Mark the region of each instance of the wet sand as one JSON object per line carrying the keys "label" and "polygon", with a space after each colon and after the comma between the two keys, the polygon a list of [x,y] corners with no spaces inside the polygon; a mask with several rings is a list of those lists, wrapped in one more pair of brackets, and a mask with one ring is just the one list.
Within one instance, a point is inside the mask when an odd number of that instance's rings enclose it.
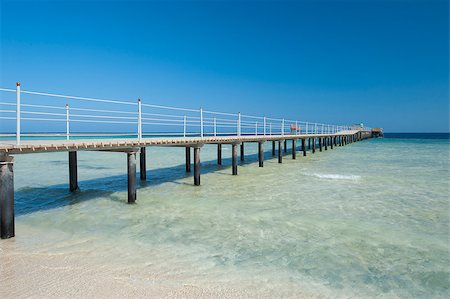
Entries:
{"label": "wet sand", "polygon": [[[152,273],[146,272],[131,266],[115,265],[114,260],[107,264],[102,264],[94,260],[91,255],[58,254],[29,252],[24,252],[15,245],[13,239],[0,242],[0,298],[153,298],[272,298],[262,291],[255,289],[240,289],[231,287],[226,284],[222,285],[211,285],[186,283],[183,275],[173,274],[167,271],[156,271]],[[290,290],[288,297],[295,298],[327,298],[329,297],[315,295],[297,290]]]}

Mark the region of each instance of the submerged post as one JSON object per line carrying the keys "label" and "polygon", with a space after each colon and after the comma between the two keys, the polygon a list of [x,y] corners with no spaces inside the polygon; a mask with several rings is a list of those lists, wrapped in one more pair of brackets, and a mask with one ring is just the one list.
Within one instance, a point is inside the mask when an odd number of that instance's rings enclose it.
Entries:
{"label": "submerged post", "polygon": [[322,137],[319,137],[318,139],[319,147],[319,151],[322,152]]}
{"label": "submerged post", "polygon": [[194,147],[194,184],[195,186],[199,186],[200,184],[200,147],[198,146],[196,147]]}
{"label": "submerged post", "polygon": [[272,156],[275,156],[276,148],[275,141],[272,141]]}
{"label": "submerged post", "polygon": [[72,151],[70,152],[69,153],[69,188],[71,192],[74,192],[79,189],[78,188],[77,168],[77,153],[76,151]]}
{"label": "submerged post", "polygon": [[284,142],[284,153],[288,152],[287,151],[287,139],[285,139]]}
{"label": "submerged post", "polygon": [[189,173],[191,172],[191,152],[190,147],[186,147],[185,150],[185,160],[186,172]]}
{"label": "submerged post", "polygon": [[315,153],[316,145],[316,138],[312,138],[312,153]]}
{"label": "submerged post", "polygon": [[1,239],[11,238],[15,236],[14,209],[14,175],[13,170],[14,156],[4,155],[0,156],[0,223],[0,235]]}
{"label": "submerged post", "polygon": [[292,159],[296,159],[296,139],[293,139],[292,142]]}
{"label": "submerged post", "polygon": [[146,179],[146,149],[145,147],[141,147],[140,150],[140,179],[141,181],[145,181]]}
{"label": "submerged post", "polygon": [[243,161],[245,160],[244,146],[244,142],[243,141],[240,145],[240,160]]}
{"label": "submerged post", "polygon": [[301,139],[302,145],[303,156],[306,156],[306,141],[305,139]]}
{"label": "submerged post", "polygon": [[217,144],[217,163],[218,165],[222,165],[222,144]]}
{"label": "submerged post", "polygon": [[233,143],[232,146],[232,175],[236,175],[238,174],[237,171],[238,170],[237,167],[237,144]]}
{"label": "submerged post", "polygon": [[324,137],[324,149],[327,150],[328,142],[328,137]]}
{"label": "submerged post", "polygon": [[258,153],[259,167],[263,167],[264,161],[264,155],[263,142],[259,141],[261,142],[258,142]]}
{"label": "submerged post", "polygon": [[283,147],[283,143],[280,139],[278,142],[278,163],[282,163],[282,159],[283,153],[282,155]]}
{"label": "submerged post", "polygon": [[127,152],[127,164],[128,186],[128,203],[131,204],[135,202],[136,200],[136,152],[134,151],[129,151],[131,152]]}
{"label": "submerged post", "polygon": [[334,142],[333,141],[334,137],[330,137],[330,146],[332,150],[333,148],[333,144]]}

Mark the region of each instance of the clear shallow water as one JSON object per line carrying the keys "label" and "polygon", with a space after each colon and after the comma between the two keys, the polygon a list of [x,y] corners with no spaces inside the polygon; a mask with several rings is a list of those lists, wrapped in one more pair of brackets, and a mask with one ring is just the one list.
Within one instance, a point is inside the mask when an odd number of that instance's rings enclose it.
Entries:
{"label": "clear shallow water", "polygon": [[[327,297],[446,298],[449,294],[449,234],[450,230],[449,187],[450,146],[448,140],[396,139],[376,139],[362,142],[293,160],[286,154],[282,166],[266,152],[265,168],[258,168],[255,143],[246,145],[246,163],[239,168],[239,176],[231,176],[230,161],[231,147],[224,147],[224,166],[220,168],[215,163],[216,147],[206,145],[202,150],[202,187],[193,187],[193,178],[184,173],[184,148],[147,148],[148,182],[139,187],[137,205],[126,205],[126,156],[119,153],[80,152],[78,161],[81,192],[71,195],[67,190],[67,153],[40,154],[17,156],[15,167],[17,230],[16,246],[25,251],[49,254],[91,257],[106,268],[124,266],[140,270],[130,280],[149,283],[147,277],[151,272],[176,273],[177,279],[160,277],[157,281],[162,284],[230,285],[234,288],[257,292],[268,297],[295,296],[296,288]],[[267,142],[266,151],[272,147]]]}

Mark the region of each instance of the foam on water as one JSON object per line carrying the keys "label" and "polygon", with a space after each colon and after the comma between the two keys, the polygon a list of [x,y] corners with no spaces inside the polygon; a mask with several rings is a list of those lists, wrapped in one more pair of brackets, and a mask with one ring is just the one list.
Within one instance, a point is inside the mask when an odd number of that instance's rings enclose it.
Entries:
{"label": "foam on water", "polygon": [[321,179],[338,180],[347,180],[356,181],[360,179],[361,177],[357,175],[348,175],[330,174],[322,174],[315,173],[311,174],[307,174],[305,175],[310,175]]}
{"label": "foam on water", "polygon": [[[148,181],[139,185],[137,205],[126,205],[126,156],[120,153],[79,152],[80,193],[70,194],[68,187],[67,153],[38,154],[17,156],[15,165],[17,238],[0,243],[2,256],[22,254],[24,260],[30,256],[54,258],[60,257],[68,263],[53,265],[64,281],[62,270],[69,266],[74,274],[82,263],[84,274],[89,273],[134,285],[170,288],[181,285],[218,289],[224,286],[260,297],[327,297],[446,298],[449,294],[449,238],[450,224],[449,201],[449,140],[393,140],[386,139],[361,142],[292,160],[287,154],[281,166],[267,151],[263,169],[257,166],[257,145],[246,145],[246,163],[240,167],[238,176],[231,176],[230,150],[224,145],[224,166],[218,167],[215,162],[216,147],[210,146],[202,148],[202,187],[193,187],[193,178],[184,172],[184,148],[151,148],[147,149]],[[2,278],[4,284],[19,289],[19,279]],[[43,279],[38,265],[30,274]]]}

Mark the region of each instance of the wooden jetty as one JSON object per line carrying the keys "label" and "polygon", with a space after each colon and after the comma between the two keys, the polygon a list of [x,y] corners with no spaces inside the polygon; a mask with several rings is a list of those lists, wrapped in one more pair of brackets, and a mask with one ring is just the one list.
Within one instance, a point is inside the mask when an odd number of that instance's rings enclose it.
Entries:
{"label": "wooden jetty", "polygon": [[[186,172],[191,173],[191,153],[193,152],[193,171],[194,185],[199,186],[201,177],[200,158],[201,148],[208,144],[217,146],[217,164],[222,165],[222,144],[232,145],[232,175],[238,175],[238,147],[240,151],[240,160],[245,161],[245,143],[258,143],[258,167],[264,167],[264,144],[272,142],[272,156],[277,156],[278,162],[282,163],[288,142],[292,142],[292,159],[296,159],[298,143],[302,155],[306,156],[308,151],[314,154],[318,148],[319,152],[372,137],[371,128],[356,128],[273,118],[207,111],[203,109],[190,109],[144,104],[139,99],[136,103],[130,102],[70,96],[21,90],[18,82],[15,90],[0,88],[0,91],[16,93],[16,103],[0,101],[0,105],[14,106],[15,110],[0,110],[4,113],[13,113],[14,117],[0,115],[1,120],[10,120],[15,123],[16,133],[8,135],[16,136],[16,140],[0,140],[0,237],[4,239],[14,237],[15,233],[14,222],[14,155],[50,152],[68,152],[69,191],[74,192],[78,190],[77,151],[98,151],[121,152],[127,155],[128,190],[128,203],[135,203],[136,199],[137,174],[136,167],[136,154],[139,154],[140,180],[146,181],[146,147],[185,147]],[[83,123],[132,125],[137,127],[137,132],[131,133],[135,138],[124,137],[120,138],[111,138],[105,133],[103,138],[87,139],[71,139],[70,126],[79,122]],[[23,94],[30,96],[43,96],[60,99],[93,102],[110,105],[123,105],[137,108],[137,111],[120,110],[80,107],[73,107],[69,110],[68,102],[64,107],[46,104],[28,104],[20,102]],[[43,133],[36,139],[20,139],[26,135],[21,132],[21,126],[24,121],[33,122],[48,122],[64,124],[66,129],[65,139],[53,140],[46,140]],[[184,130],[175,137],[156,137],[146,138],[145,126],[154,126],[158,128],[165,126],[178,126]],[[182,116],[165,113],[146,112],[143,108],[182,112]],[[62,109],[62,113],[54,112],[46,112],[41,109]],[[69,114],[70,111],[86,111],[85,114]],[[189,132],[189,126],[197,128],[195,132]],[[41,110],[24,110],[38,107]],[[122,113],[127,116],[116,116]],[[55,135],[61,138],[61,133]]]}
{"label": "wooden jetty", "polygon": [[336,146],[342,146],[371,137],[371,131],[355,131],[351,130],[334,134],[283,135],[261,136],[245,136],[209,137],[197,138],[193,137],[185,138],[151,138],[139,140],[135,139],[105,139],[33,141],[24,141],[19,145],[0,143],[0,235],[2,239],[9,238],[15,236],[14,223],[14,156],[20,154],[27,154],[49,152],[68,152],[69,170],[69,188],[71,192],[78,190],[77,165],[77,151],[101,151],[122,152],[126,154],[127,160],[128,186],[128,203],[134,203],[136,199],[136,154],[139,153],[140,159],[140,180],[146,180],[146,147],[159,146],[186,147],[186,172],[191,172],[191,147],[193,150],[194,185],[200,185],[200,150],[204,144],[217,144],[217,163],[221,165],[222,154],[221,150],[223,144],[232,144],[232,175],[238,175],[238,145],[241,150],[241,160],[244,160],[244,143],[258,143],[258,161],[259,167],[264,167],[264,144],[271,141],[273,146],[278,145],[278,162],[282,163],[283,155],[287,142],[292,141],[292,159],[296,159],[297,141],[301,144],[300,151],[305,157],[308,150],[306,144],[307,139],[313,154],[315,147],[332,149]]}

